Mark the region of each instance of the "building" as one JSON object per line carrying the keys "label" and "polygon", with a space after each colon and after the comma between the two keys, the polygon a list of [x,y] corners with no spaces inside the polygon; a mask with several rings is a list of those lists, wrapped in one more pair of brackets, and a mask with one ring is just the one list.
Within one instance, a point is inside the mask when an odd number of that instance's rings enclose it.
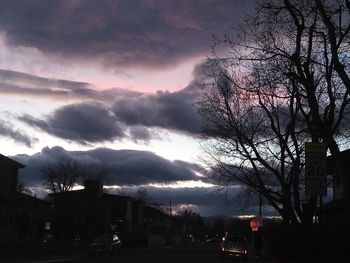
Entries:
{"label": "building", "polygon": [[5,195],[13,195],[17,190],[18,173],[19,169],[21,169],[25,167],[25,166],[5,156],[0,154],[0,194]]}
{"label": "building", "polygon": [[343,170],[344,176],[338,176],[337,174],[335,161],[333,156],[327,156],[327,174],[331,175],[333,188],[332,195],[332,201],[327,204],[323,206],[323,213],[328,214],[334,216],[338,216],[343,218],[349,214],[350,202],[349,175],[350,177],[350,149],[340,152],[340,164]]}
{"label": "building", "polygon": [[10,248],[29,242],[31,243],[42,240],[45,222],[46,223],[50,206],[49,202],[36,198],[32,196],[17,192],[18,174],[19,169],[23,169],[25,166],[7,157],[0,154],[0,244],[2,248]]}
{"label": "building", "polygon": [[88,243],[99,234],[117,231],[122,240],[129,244],[146,244],[150,245],[170,242],[169,241],[171,230],[171,217],[159,209],[143,203],[131,197],[104,193],[102,183],[97,180],[85,180],[84,185],[84,189],[58,193],[54,193],[49,195],[53,203],[54,208],[53,231],[55,238],[64,242],[71,241],[78,237],[84,242]]}
{"label": "building", "polygon": [[[350,158],[350,150],[345,150],[340,153],[340,162],[344,173],[344,177],[337,176],[336,171],[336,167],[334,159],[331,155],[327,157],[327,174],[331,176],[333,188],[331,201],[320,206],[318,211],[319,223],[318,227],[320,231],[318,237],[320,250],[327,254],[335,253],[340,255],[347,252],[347,245],[350,241],[350,231],[347,226],[350,221],[349,210],[349,205],[350,201],[349,194]],[[329,251],[333,249],[335,251]]]}

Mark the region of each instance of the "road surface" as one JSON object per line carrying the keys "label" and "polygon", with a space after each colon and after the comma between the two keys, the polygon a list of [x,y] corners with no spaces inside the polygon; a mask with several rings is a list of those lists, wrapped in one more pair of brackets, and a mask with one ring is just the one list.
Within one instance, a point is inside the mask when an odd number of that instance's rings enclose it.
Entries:
{"label": "road surface", "polygon": [[71,263],[188,263],[214,263],[218,262],[220,263],[237,262],[277,262],[279,261],[265,260],[258,260],[254,258],[254,255],[250,254],[247,260],[245,261],[241,259],[231,258],[221,258],[219,251],[219,244],[213,244],[209,246],[185,247],[172,247],[150,248],[123,248],[120,255],[102,255],[93,257],[83,250],[72,253],[47,254],[43,255],[22,256],[0,260],[1,263]]}

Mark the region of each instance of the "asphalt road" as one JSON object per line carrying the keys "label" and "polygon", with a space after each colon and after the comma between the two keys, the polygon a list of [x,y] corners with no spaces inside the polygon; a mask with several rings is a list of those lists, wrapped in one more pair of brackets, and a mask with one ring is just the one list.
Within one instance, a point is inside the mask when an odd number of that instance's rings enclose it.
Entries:
{"label": "asphalt road", "polygon": [[81,251],[71,254],[66,254],[62,253],[58,254],[52,254],[30,257],[26,257],[10,258],[4,261],[0,259],[0,263],[58,263],[62,262],[71,263],[127,263],[195,263],[213,263],[217,262],[221,263],[236,262],[276,262],[278,261],[264,260],[256,260],[252,254],[249,256],[247,261],[243,261],[242,259],[230,258],[223,258],[220,256],[218,244],[214,244],[210,246],[184,247],[141,248],[123,248],[120,255],[102,255],[93,257],[88,255],[88,253]]}
{"label": "asphalt road", "polygon": [[136,263],[176,263],[181,263],[190,262],[197,263],[216,262],[221,259],[217,252],[210,249],[207,250],[202,248],[146,248],[142,249],[138,248],[139,249],[124,249],[121,253],[121,255],[109,256],[109,255],[91,258],[89,257],[82,261],[78,259],[76,262],[82,262],[91,263],[98,262],[100,263],[107,262]]}

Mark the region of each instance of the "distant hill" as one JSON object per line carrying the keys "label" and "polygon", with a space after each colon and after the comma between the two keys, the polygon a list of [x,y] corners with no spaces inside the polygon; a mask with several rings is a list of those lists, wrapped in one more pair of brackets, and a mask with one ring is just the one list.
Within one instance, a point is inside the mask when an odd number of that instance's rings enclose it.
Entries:
{"label": "distant hill", "polygon": [[215,222],[219,219],[223,219],[225,223],[228,223],[234,218],[226,215],[212,215],[214,216],[202,217],[202,218],[205,224],[209,226],[213,226]]}

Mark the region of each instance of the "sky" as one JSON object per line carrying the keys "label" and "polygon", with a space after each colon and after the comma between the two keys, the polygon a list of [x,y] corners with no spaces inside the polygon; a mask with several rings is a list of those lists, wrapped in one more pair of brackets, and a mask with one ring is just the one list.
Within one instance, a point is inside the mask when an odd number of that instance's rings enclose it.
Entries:
{"label": "sky", "polygon": [[[200,161],[203,127],[203,121],[195,108],[195,102],[199,95],[196,78],[201,66],[211,54],[214,34],[218,38],[236,30],[243,17],[254,9],[254,1],[234,0],[79,0],[41,1],[0,0],[0,153],[10,157],[27,166],[20,171],[19,179],[40,195],[44,194],[40,177],[40,167],[66,159],[78,161],[84,170],[96,172],[107,167],[109,171],[104,183],[107,191],[118,194],[122,191],[131,193],[141,188],[147,190],[152,201],[162,204],[172,203],[174,210],[190,209],[204,216],[220,214],[231,215],[257,213],[255,202],[242,210],[243,204],[238,202],[228,204],[215,183],[207,181]],[[233,186],[230,190],[233,195],[240,191],[240,186]]]}

